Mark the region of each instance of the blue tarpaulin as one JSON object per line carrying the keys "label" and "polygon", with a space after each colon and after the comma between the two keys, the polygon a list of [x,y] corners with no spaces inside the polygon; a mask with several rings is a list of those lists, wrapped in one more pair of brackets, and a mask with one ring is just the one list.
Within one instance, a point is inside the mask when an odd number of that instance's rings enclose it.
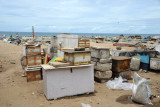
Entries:
{"label": "blue tarpaulin", "polygon": [[144,54],[140,55],[142,54],[137,54],[137,58],[138,56],[140,58],[142,63],[150,64],[149,63],[149,54]]}
{"label": "blue tarpaulin", "polygon": [[148,39],[144,38],[143,41],[148,41]]}

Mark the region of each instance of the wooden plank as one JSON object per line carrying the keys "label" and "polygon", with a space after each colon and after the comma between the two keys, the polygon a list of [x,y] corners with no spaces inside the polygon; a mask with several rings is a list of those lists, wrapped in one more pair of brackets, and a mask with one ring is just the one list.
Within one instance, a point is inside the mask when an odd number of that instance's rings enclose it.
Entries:
{"label": "wooden plank", "polygon": [[49,65],[51,65],[55,67],[60,67],[69,66],[70,64],[69,63],[57,62],[50,62]]}
{"label": "wooden plank", "polygon": [[59,67],[54,67],[50,65],[46,64],[42,64],[44,65],[41,65],[43,69],[48,70],[57,69],[61,69],[74,68],[83,67],[87,67],[92,65],[94,64],[90,64],[82,65],[73,66]]}
{"label": "wooden plank", "polygon": [[25,68],[25,71],[29,72],[27,71],[32,71],[41,70],[42,67],[40,66],[28,66]]}
{"label": "wooden plank", "polygon": [[26,66],[30,68],[31,67],[41,67],[41,65],[36,65],[32,66]]}

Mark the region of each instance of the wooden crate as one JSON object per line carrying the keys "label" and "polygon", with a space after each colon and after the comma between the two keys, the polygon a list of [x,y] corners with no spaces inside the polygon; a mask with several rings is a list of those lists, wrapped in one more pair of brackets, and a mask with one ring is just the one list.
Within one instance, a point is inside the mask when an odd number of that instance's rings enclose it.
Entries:
{"label": "wooden crate", "polygon": [[32,45],[26,45],[26,56],[29,55],[34,55],[41,54],[41,46],[39,44],[38,46]]}
{"label": "wooden crate", "polygon": [[42,64],[41,55],[35,55],[31,56],[25,56],[23,57],[24,61],[24,65],[26,66],[27,65],[31,66],[34,65],[38,65]]}
{"label": "wooden crate", "polygon": [[91,58],[91,52],[89,51],[81,51],[75,52],[77,51],[67,50],[69,51],[65,51],[64,54],[64,60],[68,62],[72,65],[77,65],[90,64]]}
{"label": "wooden crate", "polygon": [[41,66],[27,66],[27,68],[25,69],[27,77],[27,82],[33,81],[40,80],[42,79],[41,68]]}
{"label": "wooden crate", "polygon": [[90,46],[90,40],[78,40],[78,47],[80,47],[89,48]]}

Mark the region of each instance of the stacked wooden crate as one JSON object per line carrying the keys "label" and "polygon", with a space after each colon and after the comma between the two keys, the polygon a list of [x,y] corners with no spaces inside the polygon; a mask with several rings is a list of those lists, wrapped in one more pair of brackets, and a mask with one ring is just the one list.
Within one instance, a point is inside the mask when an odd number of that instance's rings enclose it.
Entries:
{"label": "stacked wooden crate", "polygon": [[27,82],[31,81],[40,80],[41,80],[42,76],[41,70],[41,66],[39,65],[36,65],[32,66],[27,66],[25,70],[27,75]]}
{"label": "stacked wooden crate", "polygon": [[86,40],[86,39],[83,40],[79,39],[78,42],[78,47],[89,48],[90,46],[90,40]]}
{"label": "stacked wooden crate", "polygon": [[35,65],[40,65],[42,63],[41,60],[41,45],[36,45],[38,46],[32,45],[25,45],[23,49],[23,54],[24,58],[23,56],[24,60],[24,65],[32,65],[30,66]]}
{"label": "stacked wooden crate", "polygon": [[27,81],[31,81],[40,80],[41,78],[41,76],[38,76],[41,74],[41,70],[40,66],[36,66],[39,65],[43,64],[42,63],[41,50],[41,45],[25,45],[23,48],[23,56],[24,54],[23,58],[25,69],[26,74],[27,78]]}

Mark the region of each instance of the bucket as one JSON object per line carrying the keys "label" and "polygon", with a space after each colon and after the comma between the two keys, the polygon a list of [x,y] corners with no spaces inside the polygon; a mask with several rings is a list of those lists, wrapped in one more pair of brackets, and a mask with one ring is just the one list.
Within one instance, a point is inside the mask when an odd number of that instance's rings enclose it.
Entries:
{"label": "bucket", "polygon": [[142,63],[141,61],[140,67],[141,69],[146,70],[148,71],[149,69],[149,64],[145,63]]}

